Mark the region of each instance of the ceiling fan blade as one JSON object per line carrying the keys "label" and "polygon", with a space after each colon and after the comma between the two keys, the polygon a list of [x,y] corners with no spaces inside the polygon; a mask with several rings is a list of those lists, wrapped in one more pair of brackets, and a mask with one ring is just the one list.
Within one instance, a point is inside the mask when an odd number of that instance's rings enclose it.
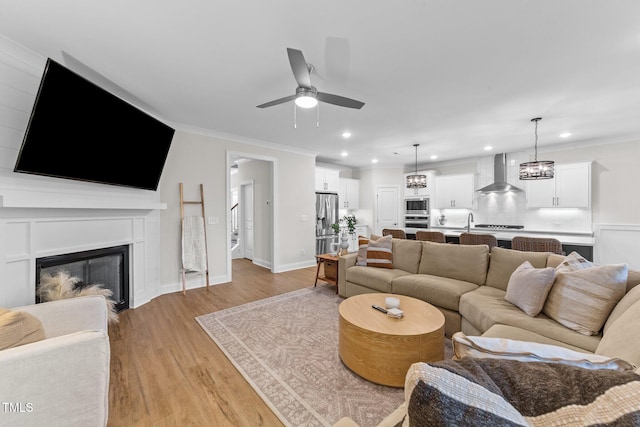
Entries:
{"label": "ceiling fan blade", "polygon": [[301,51],[291,48],[287,48],[288,55],[290,64],[295,78],[297,82],[299,87],[311,89],[311,82],[309,69],[307,64]]}
{"label": "ceiling fan blade", "polygon": [[344,107],[359,109],[366,105],[362,102],[352,99],[336,95],[319,92],[317,94],[317,99],[320,101]]}
{"label": "ceiling fan blade", "polygon": [[297,95],[292,95],[290,96],[284,97],[279,99],[262,104],[257,106],[257,108],[265,108],[273,106],[287,102],[295,99]]}

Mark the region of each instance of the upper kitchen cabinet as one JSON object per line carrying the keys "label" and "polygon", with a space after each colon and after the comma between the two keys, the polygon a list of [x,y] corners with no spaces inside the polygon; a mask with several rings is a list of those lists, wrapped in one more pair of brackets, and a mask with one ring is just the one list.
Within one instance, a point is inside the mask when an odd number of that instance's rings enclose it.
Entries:
{"label": "upper kitchen cabinet", "polygon": [[527,208],[541,208],[545,207],[558,208],[590,208],[591,180],[591,162],[581,162],[583,163],[559,164],[555,165],[554,179],[535,180],[527,181],[526,187],[527,203]]}
{"label": "upper kitchen cabinet", "polygon": [[434,181],[435,175],[434,171],[419,171],[416,173],[426,175],[427,179],[427,186],[424,188],[407,188],[406,184],[407,180],[407,176],[416,174],[415,172],[405,173],[403,177],[404,195],[405,198],[418,197],[428,197],[433,195],[435,186]]}
{"label": "upper kitchen cabinet", "polygon": [[474,174],[461,174],[459,175],[444,175],[435,177],[435,185],[436,199],[435,208],[440,209],[462,208],[473,209],[474,179]]}
{"label": "upper kitchen cabinet", "polygon": [[330,169],[326,168],[316,167],[315,184],[315,190],[318,191],[339,192],[339,171],[334,169]]}
{"label": "upper kitchen cabinet", "polygon": [[343,178],[339,178],[339,188],[338,192],[339,200],[339,208],[342,209],[355,210],[359,209],[359,191],[360,181],[356,179]]}

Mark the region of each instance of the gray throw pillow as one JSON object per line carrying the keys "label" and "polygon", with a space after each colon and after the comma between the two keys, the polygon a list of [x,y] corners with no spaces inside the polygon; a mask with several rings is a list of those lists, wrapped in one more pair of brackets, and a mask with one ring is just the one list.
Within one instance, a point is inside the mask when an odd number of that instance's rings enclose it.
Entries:
{"label": "gray throw pillow", "polygon": [[555,277],[555,269],[551,267],[543,268],[536,268],[528,261],[524,261],[512,274],[508,283],[506,293],[504,299],[518,307],[529,316],[534,317],[538,315],[542,310],[550,290],[553,285]]}

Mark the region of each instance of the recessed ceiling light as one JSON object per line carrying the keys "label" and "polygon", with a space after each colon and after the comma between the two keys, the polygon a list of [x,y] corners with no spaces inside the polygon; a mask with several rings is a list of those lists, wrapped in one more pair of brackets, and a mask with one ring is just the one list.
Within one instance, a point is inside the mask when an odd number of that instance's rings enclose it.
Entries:
{"label": "recessed ceiling light", "polygon": [[431,154],[430,159],[434,160],[438,158],[438,156],[436,155],[432,155]]}
{"label": "recessed ceiling light", "polygon": [[347,131],[345,131],[342,133],[342,137],[346,139],[351,137],[352,136],[351,132]]}
{"label": "recessed ceiling light", "polygon": [[558,135],[562,138],[566,138],[572,135],[572,133],[570,132],[565,132]]}
{"label": "recessed ceiling light", "polygon": [[493,149],[493,147],[491,146],[485,146],[484,149],[485,151],[489,151]]}
{"label": "recessed ceiling light", "polygon": [[348,152],[344,151],[342,151],[341,154],[342,157],[344,157],[348,156]]}
{"label": "recessed ceiling light", "polygon": [[374,158],[373,160],[372,158],[372,163],[377,163],[378,161],[378,159]]}

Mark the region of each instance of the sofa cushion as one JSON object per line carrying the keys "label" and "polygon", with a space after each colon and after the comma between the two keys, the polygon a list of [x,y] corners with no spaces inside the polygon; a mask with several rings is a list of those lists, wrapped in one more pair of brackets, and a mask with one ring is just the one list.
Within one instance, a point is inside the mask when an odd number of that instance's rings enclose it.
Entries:
{"label": "sofa cushion", "polygon": [[492,247],[489,267],[486,279],[486,285],[503,290],[507,289],[509,279],[516,268],[526,261],[529,261],[534,268],[542,268],[546,267],[548,253],[544,252],[526,252],[496,247]]}
{"label": "sofa cushion", "polygon": [[607,319],[603,329],[603,335],[606,334],[610,326],[625,312],[633,305],[638,301],[640,301],[640,287],[635,287],[629,291],[616,305]]}
{"label": "sofa cushion", "polygon": [[482,334],[495,324],[501,324],[513,326],[528,330],[549,338],[564,342],[570,345],[593,352],[599,343],[600,336],[586,336],[565,327],[541,313],[533,318],[527,315],[518,308],[504,299],[506,292],[497,288],[486,286],[480,286],[479,288],[461,296],[460,300],[459,313],[475,328]]}
{"label": "sofa cushion", "polygon": [[393,263],[394,267],[408,272],[414,274],[418,273],[422,252],[422,242],[408,239],[393,239]]}
{"label": "sofa cushion", "polygon": [[0,308],[0,350],[11,348],[38,341],[45,339],[45,334],[43,326],[40,320],[29,313]]}
{"label": "sofa cushion", "polygon": [[541,312],[548,294],[554,282],[555,276],[555,271],[552,267],[542,268],[534,268],[529,261],[524,261],[512,274],[509,280],[505,296],[505,299],[515,305],[532,318]]}
{"label": "sofa cushion", "polygon": [[566,264],[561,264],[563,272],[557,272],[556,279],[543,308],[544,314],[565,326],[585,335],[594,335],[600,331],[614,307],[625,294],[628,271],[628,266],[625,264],[596,266],[568,272]]}
{"label": "sofa cushion", "polygon": [[391,293],[391,281],[397,277],[408,275],[410,274],[404,270],[396,269],[375,268],[364,266],[354,266],[347,269],[346,274],[346,281],[349,282],[358,284],[379,292],[387,293]]}
{"label": "sofa cushion", "polygon": [[479,286],[472,283],[449,278],[430,275],[418,274],[396,277],[392,282],[392,293],[414,297],[439,307],[455,311],[458,311],[460,296],[477,288]]}
{"label": "sofa cushion", "polygon": [[453,359],[458,360],[464,357],[504,359],[528,362],[541,362],[558,363],[582,367],[586,369],[608,369],[624,371],[633,371],[636,367],[630,363],[615,357],[608,357],[582,351],[575,351],[559,346],[519,340],[481,336],[467,336],[461,332],[457,332],[451,338],[454,354]]}
{"label": "sofa cushion", "polygon": [[549,255],[548,253],[547,263],[546,267],[551,267],[555,268],[559,265],[565,260],[566,256],[552,253],[550,253]]}
{"label": "sofa cushion", "polygon": [[636,270],[631,270],[630,268],[627,281],[627,292],[634,288],[638,285],[640,284],[640,271]]}
{"label": "sofa cushion", "polygon": [[633,305],[626,310],[610,325],[596,349],[594,353],[609,357],[618,357],[640,367],[640,301],[636,301]]}
{"label": "sofa cushion", "polygon": [[443,277],[465,281],[480,285],[484,284],[486,277],[487,268],[489,261],[489,248],[485,245],[452,245],[426,241],[422,241],[422,255],[418,273]]}

